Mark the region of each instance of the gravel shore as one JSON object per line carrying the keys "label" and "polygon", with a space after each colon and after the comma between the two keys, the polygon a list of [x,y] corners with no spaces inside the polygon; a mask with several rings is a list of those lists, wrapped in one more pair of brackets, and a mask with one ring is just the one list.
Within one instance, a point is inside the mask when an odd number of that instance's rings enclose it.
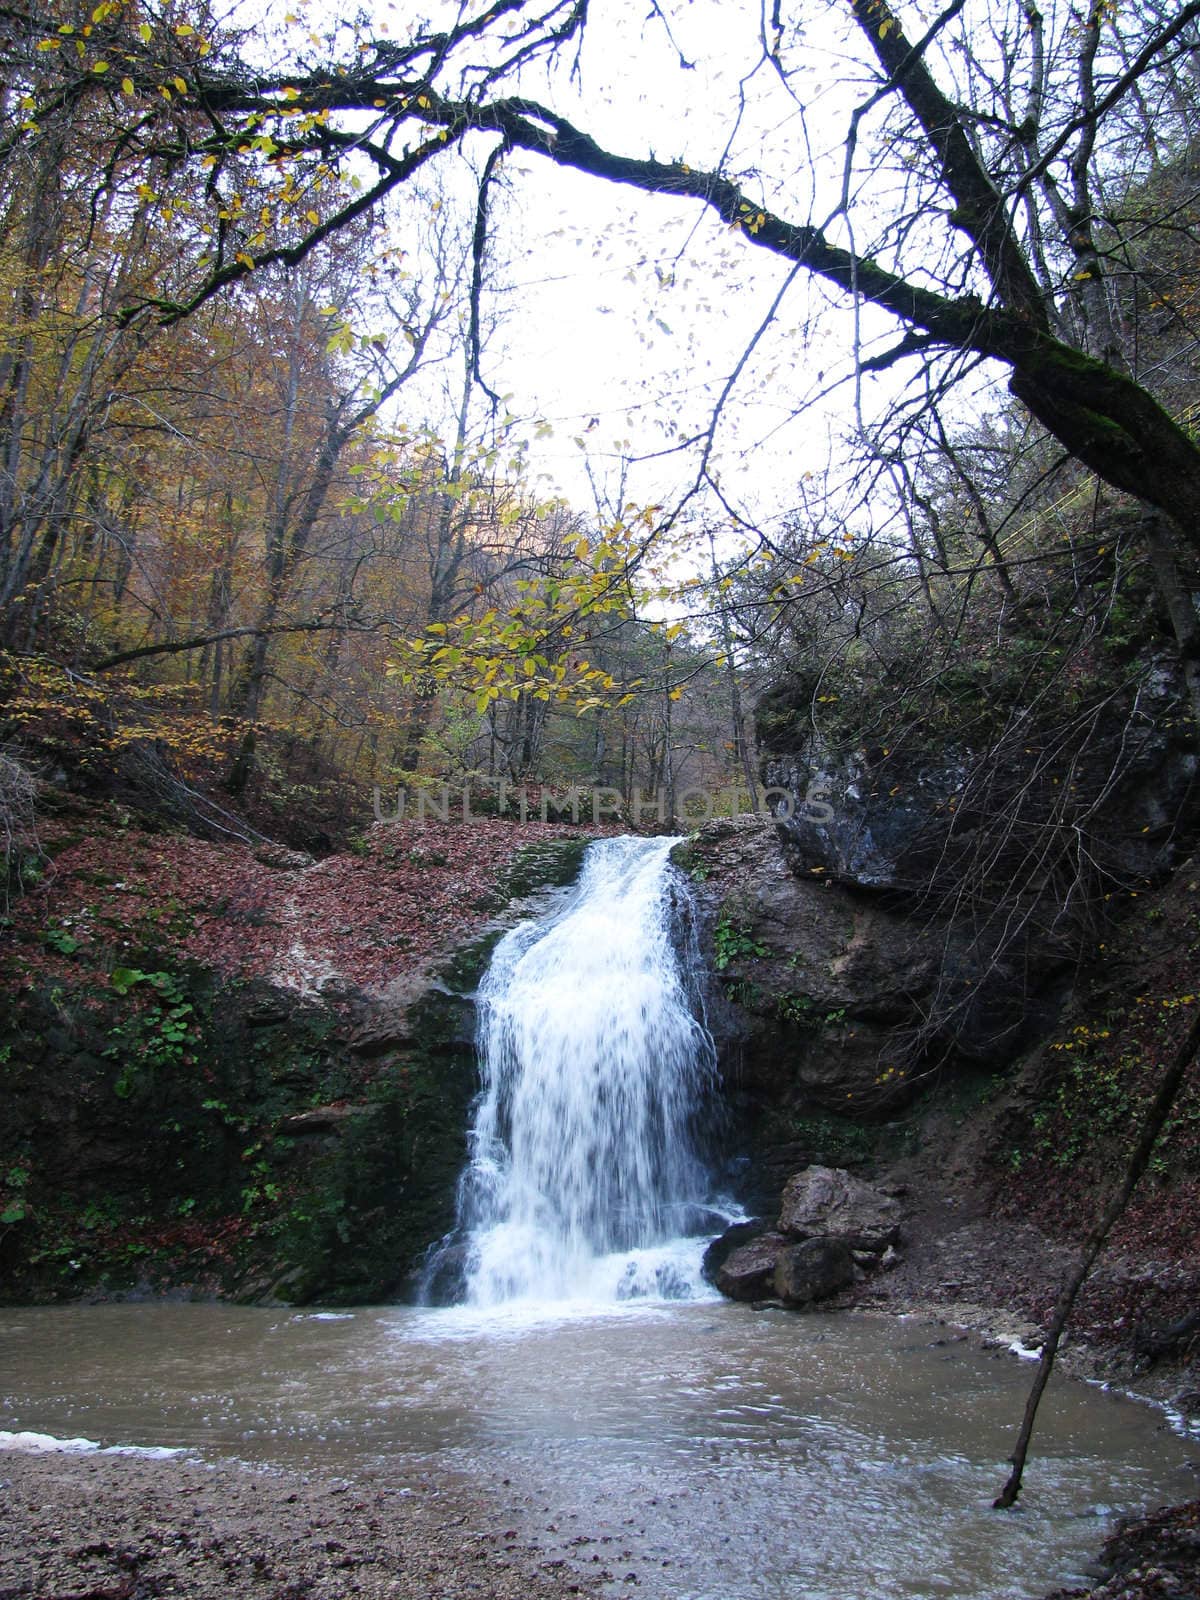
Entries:
{"label": "gravel shore", "polygon": [[452,1480],[356,1474],[352,1479],[249,1469],[233,1464],[101,1454],[42,1454],[0,1450],[0,1600],[144,1600],[182,1594],[193,1600],[343,1600],[462,1600],[483,1595],[502,1600],[547,1600],[594,1591],[595,1584],[504,1527],[502,1509],[472,1488]]}

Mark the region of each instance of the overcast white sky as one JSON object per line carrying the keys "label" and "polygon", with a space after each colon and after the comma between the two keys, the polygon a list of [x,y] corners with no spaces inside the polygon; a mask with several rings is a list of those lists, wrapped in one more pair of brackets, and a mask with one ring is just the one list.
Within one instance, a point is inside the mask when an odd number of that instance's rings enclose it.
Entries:
{"label": "overcast white sky", "polygon": [[[786,278],[786,268],[692,204],[640,195],[526,158],[513,164],[513,191],[505,231],[514,293],[504,297],[506,358],[493,363],[520,414],[545,416],[556,434],[538,445],[536,461],[574,500],[586,483],[576,438],[582,435],[596,471],[610,471],[620,455],[651,456],[706,425],[714,400]],[[757,55],[757,6],[701,0],[680,10],[675,41],[696,69],[683,71],[663,25],[640,5],[614,1],[596,8],[586,36],[581,86],[571,96],[556,83],[553,105],[614,150],[714,168],[733,138],[733,170],[766,169],[765,147],[771,143],[770,170],[793,169],[791,193],[772,197],[787,215],[806,217],[813,202],[798,110],[772,73],[761,69],[746,85],[742,127],[734,129],[739,79],[752,71]],[[815,345],[801,335],[812,288],[801,275],[781,307],[777,323],[744,372],[721,429],[717,451],[726,488],[753,501],[777,500],[787,478],[824,464],[828,431],[850,412],[851,394],[809,416],[800,431],[786,427],[800,400],[838,360],[828,341],[850,342],[853,324],[845,316]],[[678,454],[648,462],[631,474],[630,487],[638,500],[666,498],[690,477],[689,458]],[[810,114],[839,173],[848,85]]]}
{"label": "overcast white sky", "polygon": [[[581,176],[519,152],[507,162],[504,196],[495,208],[495,287],[485,306],[500,319],[483,360],[484,375],[526,426],[532,465],[542,484],[586,510],[592,501],[587,468],[613,486],[622,459],[634,458],[626,493],[640,503],[669,501],[695,478],[695,454],[669,453],[673,443],[706,427],[714,402],[788,274],[785,265],[692,204],[649,196]],[[577,81],[564,66],[529,70],[520,86],[618,152],[723,168],[789,219],[826,221],[841,185],[844,137],[851,109],[872,86],[861,60],[850,54],[840,11],[826,3],[796,8],[808,20],[800,39],[789,38],[789,58],[803,66],[803,107],[760,58],[760,7],[754,0],[688,0],[669,9],[672,36],[645,0],[593,0]],[[821,472],[839,435],[854,426],[854,389],[848,381],[822,397],[835,379],[849,377],[855,324],[851,310],[801,272],[786,295],[773,328],[748,362],[725,412],[713,458],[726,495],[753,516],[768,516],[795,504],[795,484],[805,471]],[[377,5],[378,31],[400,36],[412,24],[409,4]],[[474,191],[461,169],[447,184],[469,217]],[[894,394],[897,378],[866,384],[867,409]],[[895,336],[895,328],[866,309],[863,337]],[[479,165],[489,144],[480,138],[465,154]],[[913,0],[905,16],[919,24],[927,7]],[[308,17],[329,16],[325,0],[312,0]],[[277,23],[286,9],[269,3],[266,12]],[[540,419],[554,432],[536,437]]]}
{"label": "overcast white sky", "polygon": [[[694,477],[695,457],[661,452],[706,425],[713,402],[786,278],[786,266],[729,231],[695,205],[614,187],[519,153],[507,162],[505,190],[495,209],[495,287],[485,307],[500,318],[483,360],[484,375],[527,426],[533,467],[543,483],[585,509],[592,501],[585,456],[594,474],[615,483],[622,458],[649,458],[630,472],[627,492],[641,502],[668,500]],[[849,81],[836,33],[826,24],[805,42],[809,101],[804,119],[771,70],[758,68],[759,9],[747,0],[693,0],[672,16],[673,41],[642,0],[598,0],[589,18],[578,81],[535,68],[520,85],[615,150],[737,171],[755,185],[755,169],[783,180],[779,191],[761,190],[788,217],[828,211],[840,177],[844,123],[863,83]],[[784,505],[800,472],[824,467],[829,438],[852,418],[852,391],[845,389],[789,427],[807,397],[845,364],[854,324],[845,310],[814,340],[802,332],[815,288],[800,274],[782,305],[776,325],[745,370],[725,415],[715,456],[728,492],[758,509]],[[375,13],[392,34],[401,33],[409,8],[397,5]],[[467,156],[480,163],[488,143],[480,139]],[[554,430],[547,438],[534,436],[540,419]],[[461,183],[463,207],[472,203],[471,185]],[[697,66],[681,71],[679,52]],[[737,124],[740,79],[745,106]]]}

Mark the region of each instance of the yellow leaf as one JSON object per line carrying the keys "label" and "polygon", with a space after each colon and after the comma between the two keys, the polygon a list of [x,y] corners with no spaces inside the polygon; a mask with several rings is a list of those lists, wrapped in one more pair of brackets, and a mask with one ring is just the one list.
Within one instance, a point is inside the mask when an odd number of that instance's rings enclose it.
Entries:
{"label": "yellow leaf", "polygon": [[145,44],[150,42],[153,36],[153,31],[149,24],[143,22],[137,29],[138,36]]}
{"label": "yellow leaf", "polygon": [[185,22],[177,25],[174,30],[177,36],[184,37],[192,35],[195,31],[192,25]]}
{"label": "yellow leaf", "polygon": [[185,80],[180,76],[175,76],[172,81],[179,94],[183,95],[187,93],[187,85]]}
{"label": "yellow leaf", "polygon": [[135,91],[135,86],[132,79],[126,77],[122,79],[121,89],[123,93],[127,95],[133,95]]}
{"label": "yellow leaf", "polygon": [[109,62],[101,60],[94,63],[92,69],[95,74],[99,75],[105,73],[109,70]]}
{"label": "yellow leaf", "polygon": [[318,225],[320,220],[319,215],[316,211],[311,209],[306,212],[306,217],[309,222],[314,225]]}
{"label": "yellow leaf", "polygon": [[238,252],[235,257],[235,261],[239,264],[243,265],[250,269],[254,269],[255,263],[253,257],[244,252]]}

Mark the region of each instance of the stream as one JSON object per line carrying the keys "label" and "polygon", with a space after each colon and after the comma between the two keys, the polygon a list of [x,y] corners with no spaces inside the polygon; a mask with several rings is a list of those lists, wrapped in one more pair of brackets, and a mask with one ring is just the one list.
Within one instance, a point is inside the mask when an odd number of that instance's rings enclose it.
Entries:
{"label": "stream", "polygon": [[1068,1380],[1053,1386],[1043,1408],[1021,1511],[992,1512],[1031,1370],[1005,1351],[982,1353],[921,1321],[759,1310],[720,1301],[645,1301],[619,1307],[582,1303],[541,1312],[387,1307],[333,1315],[184,1303],[0,1311],[0,1429],[198,1451],[201,1455],[351,1474],[358,1468],[468,1476],[495,1491],[507,1523],[546,1554],[613,1577],[613,1593],[637,1592],[677,1600],[921,1600],[930,1597],[1028,1600],[1075,1578],[1096,1553],[1110,1513],[1194,1495],[1200,1446],[1172,1433],[1156,1411]]}

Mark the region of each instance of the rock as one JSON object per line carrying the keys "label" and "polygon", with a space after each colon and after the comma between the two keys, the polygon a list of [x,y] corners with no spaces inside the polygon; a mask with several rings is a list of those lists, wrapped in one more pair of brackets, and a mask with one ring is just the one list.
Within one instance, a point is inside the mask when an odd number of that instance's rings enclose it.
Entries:
{"label": "rock", "polygon": [[898,1240],[901,1211],[898,1202],[840,1168],[811,1166],[789,1178],[782,1195],[779,1231],[802,1240],[829,1235],[843,1241],[851,1248],[881,1253]]}
{"label": "rock", "polygon": [[314,865],[314,857],[305,852],[291,849],[281,845],[269,844],[255,852],[255,859],[262,864],[282,871],[295,871],[304,870]]}
{"label": "rock", "polygon": [[379,1106],[373,1103],[357,1104],[338,1103],[322,1106],[286,1116],[278,1122],[275,1130],[278,1137],[297,1138],[313,1135],[322,1135],[337,1132],[351,1117],[371,1115],[378,1112]]}
{"label": "rock", "polygon": [[[1001,789],[1019,773],[1021,743],[991,758],[986,750],[947,740],[905,736],[874,747],[814,731],[812,719],[812,681],[784,676],[761,695],[755,715],[764,783],[803,874],[816,867],[835,881],[863,889],[925,894],[932,874],[979,845],[975,828],[988,825],[989,797],[998,775]],[[1128,693],[1136,683],[1136,712],[1128,700],[1110,706],[1106,739],[1080,767],[1080,784],[1098,783],[1088,842],[1107,874],[1131,881],[1159,877],[1177,855],[1180,842],[1172,823],[1196,778],[1197,756],[1189,741],[1181,741],[1170,732],[1184,691],[1177,665],[1156,652],[1141,656],[1141,673],[1130,672]],[[1131,715],[1144,722],[1145,734],[1134,742],[1123,732]]]}
{"label": "rock", "polygon": [[790,1305],[805,1305],[826,1299],[855,1283],[857,1277],[853,1251],[844,1240],[829,1236],[808,1239],[799,1244],[789,1245],[779,1251],[774,1264],[774,1287],[776,1295]]}
{"label": "rock", "polygon": [[879,1266],[882,1271],[890,1271],[896,1268],[900,1263],[902,1258],[894,1246],[889,1244],[884,1251],[879,1261]]}
{"label": "rock", "polygon": [[361,1058],[372,1059],[428,1042],[424,1038],[427,1012],[431,1004],[435,1006],[443,1024],[440,1033],[443,1047],[453,1050],[473,1047],[475,1032],[475,1009],[470,999],[423,975],[418,975],[403,987],[395,985],[382,997],[374,999],[348,1038],[348,1048]]}
{"label": "rock", "polygon": [[708,1020],[723,1058],[731,1064],[733,1086],[775,1106],[791,1094],[841,1115],[883,1116],[910,1098],[910,1064],[897,1047],[897,1028],[917,1027],[936,986],[943,943],[933,934],[925,937],[888,906],[804,871],[798,875],[783,848],[781,830],[752,819],[740,825],[725,820],[706,825],[692,849],[707,876],[696,892],[715,976]]}
{"label": "rock", "polygon": [[921,885],[929,857],[946,833],[947,803],[962,791],[979,756],[970,749],[948,746],[917,753],[835,747],[810,733],[796,754],[767,757],[763,768],[767,784],[788,797],[781,809],[789,843],[807,867],[818,863],[837,881],[867,889],[918,889]]}
{"label": "rock", "polygon": [[761,1235],[733,1251],[718,1270],[715,1278],[716,1286],[722,1293],[735,1300],[748,1301],[765,1298],[773,1293],[775,1264],[778,1255],[790,1242],[781,1234],[770,1232]]}
{"label": "rock", "polygon": [[732,1224],[710,1242],[702,1256],[701,1273],[706,1282],[716,1285],[720,1269],[735,1250],[770,1230],[770,1225],[765,1219],[755,1218]]}
{"label": "rock", "polygon": [[420,1304],[439,1307],[457,1304],[462,1297],[470,1264],[470,1245],[462,1239],[446,1240],[431,1250],[425,1263],[414,1273],[412,1284]]}

